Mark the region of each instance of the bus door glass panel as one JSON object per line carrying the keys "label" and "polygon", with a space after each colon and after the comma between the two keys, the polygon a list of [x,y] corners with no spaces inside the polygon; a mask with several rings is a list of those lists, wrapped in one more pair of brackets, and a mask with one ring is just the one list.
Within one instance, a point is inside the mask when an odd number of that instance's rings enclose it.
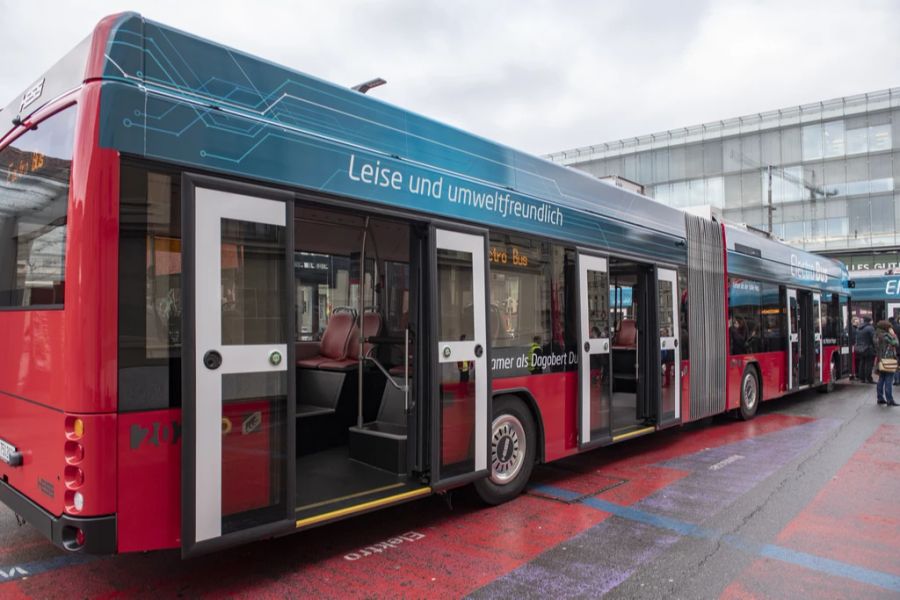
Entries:
{"label": "bus door glass panel", "polygon": [[436,409],[438,439],[432,442],[432,465],[437,467],[436,480],[443,481],[484,472],[488,466],[488,449],[490,404],[488,396],[487,358],[485,237],[478,235],[435,229],[437,291],[437,379],[439,404]]}
{"label": "bus door glass panel", "polygon": [[840,374],[842,376],[846,375],[851,371],[850,344],[850,321],[848,301],[847,296],[839,296],[839,305],[840,309],[839,313],[840,319],[839,342],[841,355]]}
{"label": "bus door glass panel", "polygon": [[822,322],[823,318],[822,309],[821,294],[815,292],[812,296],[813,339],[813,343],[815,356],[815,367],[813,375],[814,383],[819,383],[823,380],[822,369],[823,347]]}
{"label": "bus door glass panel", "polygon": [[186,389],[185,452],[194,456],[187,462],[183,508],[183,552],[188,554],[206,542],[221,547],[228,535],[289,520],[293,506],[293,449],[288,447],[293,437],[293,379],[286,367],[294,363],[287,344],[293,314],[287,282],[289,236],[287,203],[196,186],[193,204],[193,262],[188,290],[193,298],[194,352],[188,353],[194,389]]}
{"label": "bus door glass panel", "polygon": [[579,397],[580,401],[579,422],[579,442],[581,446],[611,438],[610,402],[611,394],[610,366],[609,311],[610,290],[606,258],[583,254],[578,254],[580,323]]}
{"label": "bus door glass panel", "polygon": [[675,299],[679,298],[676,271],[658,268],[657,273],[658,307],[658,321],[660,341],[660,377],[661,387],[660,402],[661,423],[674,422],[680,418],[680,391],[681,367],[679,340],[679,312]]}
{"label": "bus door glass panel", "polygon": [[797,294],[797,289],[788,289],[786,296],[788,319],[788,366],[787,389],[795,389],[799,384],[800,349],[799,336],[799,316]]}

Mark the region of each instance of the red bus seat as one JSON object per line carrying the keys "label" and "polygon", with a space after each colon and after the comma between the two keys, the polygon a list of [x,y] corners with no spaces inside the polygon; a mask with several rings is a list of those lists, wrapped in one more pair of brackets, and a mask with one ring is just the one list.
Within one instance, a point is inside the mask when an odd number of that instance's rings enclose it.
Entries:
{"label": "red bus seat", "polygon": [[[350,334],[348,342],[348,349],[346,358],[339,360],[327,360],[320,363],[317,368],[331,370],[353,370],[358,364],[360,345],[359,341],[360,331],[358,327],[354,326]],[[379,335],[381,330],[382,323],[382,319],[380,314],[376,312],[366,312],[363,316],[363,333],[366,337]],[[375,345],[366,341],[363,345],[363,356],[368,356]]]}
{"label": "red bus seat", "polygon": [[613,341],[612,345],[613,349],[636,349],[637,334],[636,324],[633,319],[623,319]]}
{"label": "red bus seat", "polygon": [[317,356],[297,360],[297,366],[304,368],[318,368],[321,363],[332,361],[344,361],[348,355],[348,347],[355,322],[354,316],[348,312],[339,312],[331,315],[319,346],[319,352]]}

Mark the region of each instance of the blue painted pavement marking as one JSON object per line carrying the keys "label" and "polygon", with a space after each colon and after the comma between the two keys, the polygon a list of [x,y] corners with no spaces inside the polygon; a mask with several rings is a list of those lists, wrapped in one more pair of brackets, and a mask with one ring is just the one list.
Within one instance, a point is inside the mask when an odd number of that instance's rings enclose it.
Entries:
{"label": "blue painted pavement marking", "polygon": [[[545,597],[577,596],[598,597],[610,591],[628,579],[641,566],[649,563],[685,536],[703,536],[714,539],[721,537],[717,532],[703,529],[701,524],[730,506],[751,489],[809,449],[812,444],[839,426],[841,422],[832,418],[814,421],[711,448],[707,448],[656,465],[686,472],[687,476],[654,492],[630,506],[617,508],[640,511],[621,517],[614,515],[481,588],[471,596],[481,598],[504,598],[532,594],[537,590]],[[584,498],[567,490],[557,490],[549,496],[572,502]],[[736,456],[754,456],[754,461],[735,460]],[[639,518],[652,519],[650,523],[637,522]],[[747,553],[758,553],[757,547]]]}
{"label": "blue painted pavement marking", "polygon": [[97,556],[78,553],[76,554],[62,554],[48,559],[14,565],[0,566],[0,584],[36,575],[55,570],[60,568],[82,564],[96,560]]}
{"label": "blue painted pavement marking", "polygon": [[[762,544],[734,535],[721,533],[673,518],[655,514],[629,506],[624,506],[595,497],[582,499],[581,503],[591,507],[631,521],[641,523],[674,532],[684,536],[705,539],[721,539],[725,544],[744,552],[793,564],[815,571],[856,581],[894,591],[900,592],[900,577],[890,574],[798,551],[772,544]],[[580,496],[580,494],[551,486],[542,485],[531,488],[546,494],[572,500]]]}
{"label": "blue painted pavement marking", "polygon": [[900,592],[900,577],[890,574],[802,552],[792,550],[774,545],[764,545],[761,550],[760,554],[765,557],[772,558],[804,567],[809,569],[842,577],[881,587],[887,589]]}

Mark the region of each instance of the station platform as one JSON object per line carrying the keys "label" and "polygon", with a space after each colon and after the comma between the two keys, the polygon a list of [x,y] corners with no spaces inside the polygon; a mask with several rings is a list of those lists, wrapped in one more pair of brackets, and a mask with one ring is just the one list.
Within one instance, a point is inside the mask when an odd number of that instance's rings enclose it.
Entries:
{"label": "station platform", "polygon": [[413,598],[605,597],[616,598],[900,598],[900,408],[876,406],[874,386],[846,383],[830,394],[804,393],[762,405],[755,421],[741,422],[725,416],[648,436],[537,468],[529,492],[507,505],[485,509],[465,490],[433,497],[279,539],[261,542],[184,562],[177,551],[104,557],[65,554],[49,544],[31,527],[18,527],[13,513],[0,508],[0,598],[22,598],[224,596],[232,597]]}

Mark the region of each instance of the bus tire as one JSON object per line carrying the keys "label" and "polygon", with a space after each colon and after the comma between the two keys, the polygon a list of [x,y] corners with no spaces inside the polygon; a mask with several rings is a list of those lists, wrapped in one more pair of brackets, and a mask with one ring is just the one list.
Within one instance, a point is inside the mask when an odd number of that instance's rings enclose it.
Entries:
{"label": "bus tire", "polygon": [[481,500],[489,505],[497,505],[513,499],[523,491],[528,482],[534,466],[538,440],[534,419],[529,409],[522,400],[514,396],[506,396],[494,397],[491,436],[491,445],[489,458],[491,472],[490,476],[475,482],[474,487]]}
{"label": "bus tire", "polygon": [[761,388],[757,371],[754,365],[747,365],[745,368],[741,378],[740,393],[740,407],[738,412],[741,419],[746,421],[754,418],[757,412],[759,406],[761,394]]}

